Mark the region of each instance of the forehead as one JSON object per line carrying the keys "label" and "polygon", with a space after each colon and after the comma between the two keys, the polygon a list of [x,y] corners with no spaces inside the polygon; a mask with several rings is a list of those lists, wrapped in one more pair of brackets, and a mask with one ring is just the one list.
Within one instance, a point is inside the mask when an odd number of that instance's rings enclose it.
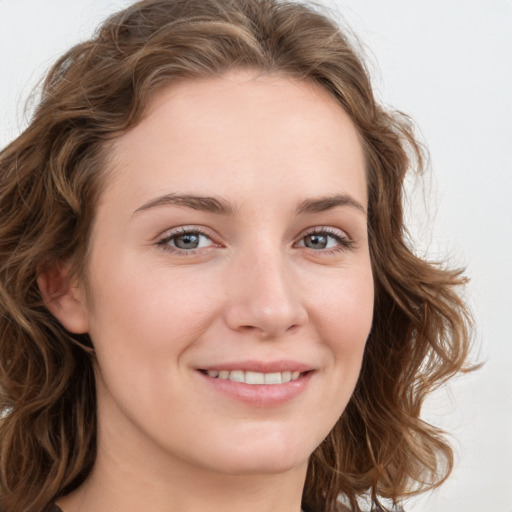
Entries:
{"label": "forehead", "polygon": [[272,74],[261,75],[250,71],[237,71],[218,77],[187,80],[171,85],[156,94],[141,122],[114,142],[113,150],[113,181],[132,184],[141,201],[150,196],[169,192],[174,185],[189,188],[198,193],[211,193],[211,188],[217,188],[219,193],[232,190],[239,184],[238,194],[255,192],[276,186],[276,179],[288,184],[291,190],[309,187],[311,195],[326,194],[326,190],[349,186],[361,202],[366,204],[365,160],[358,132],[347,113],[328,91],[316,84]]}

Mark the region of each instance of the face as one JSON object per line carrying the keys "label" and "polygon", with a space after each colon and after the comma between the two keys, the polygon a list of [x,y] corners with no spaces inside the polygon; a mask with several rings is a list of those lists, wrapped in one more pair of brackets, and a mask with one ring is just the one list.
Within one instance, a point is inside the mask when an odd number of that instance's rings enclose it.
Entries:
{"label": "face", "polygon": [[145,454],[142,465],[150,461],[230,474],[282,472],[303,465],[343,412],[358,378],[365,343],[371,326],[373,306],[373,284],[367,239],[365,161],[355,127],[337,102],[320,87],[281,77],[238,72],[218,78],[187,81],[159,93],[142,122],[115,142],[110,163],[112,172],[101,196],[93,229],[87,271],[87,292],[79,287],[78,297],[83,306],[83,319],[95,346],[99,413],[99,451],[132,450]]}

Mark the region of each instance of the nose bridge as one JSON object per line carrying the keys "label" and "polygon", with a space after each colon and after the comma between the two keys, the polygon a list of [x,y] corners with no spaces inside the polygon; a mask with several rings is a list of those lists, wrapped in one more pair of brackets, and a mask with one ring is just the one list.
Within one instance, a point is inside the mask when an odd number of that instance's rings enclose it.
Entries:
{"label": "nose bridge", "polygon": [[235,275],[231,276],[231,290],[229,302],[227,309],[227,322],[232,329],[247,331],[256,331],[264,337],[276,337],[305,323],[307,317],[305,308],[302,302],[297,284],[294,280],[291,268],[291,262],[284,250],[276,245],[268,244],[261,244],[257,247],[253,247],[241,252],[238,256],[234,271]]}

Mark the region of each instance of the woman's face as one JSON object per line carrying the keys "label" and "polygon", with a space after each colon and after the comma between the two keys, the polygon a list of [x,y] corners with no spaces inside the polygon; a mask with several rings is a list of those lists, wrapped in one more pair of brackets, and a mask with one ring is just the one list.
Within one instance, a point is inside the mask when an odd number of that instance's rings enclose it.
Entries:
{"label": "woman's face", "polygon": [[307,465],[307,459],[340,417],[356,384],[372,317],[374,292],[367,238],[365,160],[355,127],[337,102],[319,87],[279,76],[237,72],[218,78],[187,81],[159,92],[142,122],[115,142],[110,163],[112,170],[100,199],[92,231],[87,273],[87,294],[79,287],[77,295],[83,306],[84,320],[95,347],[99,416],[99,460],[106,451],[117,461],[126,456],[140,464],[167,464],[225,473],[273,473]]}

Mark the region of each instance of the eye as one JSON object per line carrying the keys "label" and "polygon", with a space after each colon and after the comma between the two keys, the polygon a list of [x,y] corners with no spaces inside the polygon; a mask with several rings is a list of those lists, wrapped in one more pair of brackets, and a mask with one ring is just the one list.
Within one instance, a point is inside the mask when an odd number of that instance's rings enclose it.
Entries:
{"label": "eye", "polygon": [[304,237],[301,242],[304,246],[313,249],[323,249],[335,247],[338,245],[338,241],[331,236],[324,234],[312,234]]}
{"label": "eye", "polygon": [[352,247],[353,241],[341,230],[330,228],[316,228],[305,234],[296,244],[297,247],[305,247],[317,251],[339,251],[346,250]]}
{"label": "eye", "polygon": [[174,250],[186,252],[191,252],[199,249],[203,249],[214,245],[214,243],[210,237],[198,230],[194,229],[180,228],[178,232],[172,232],[158,242],[158,245],[168,250]]}

